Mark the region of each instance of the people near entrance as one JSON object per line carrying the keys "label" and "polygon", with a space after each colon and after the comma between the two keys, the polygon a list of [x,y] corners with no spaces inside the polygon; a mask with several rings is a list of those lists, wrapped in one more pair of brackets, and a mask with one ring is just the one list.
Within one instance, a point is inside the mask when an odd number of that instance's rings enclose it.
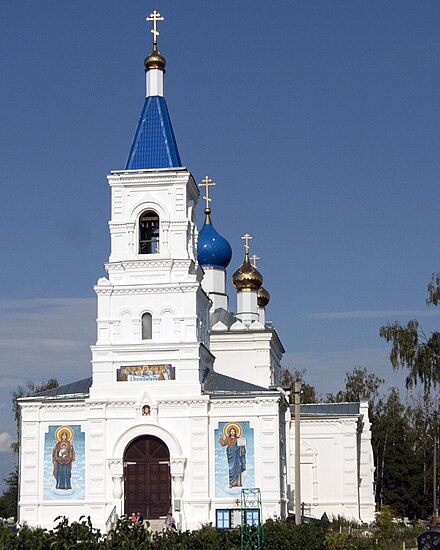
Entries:
{"label": "people near entrance", "polygon": [[226,448],[229,472],[229,487],[242,487],[242,474],[246,469],[246,450],[244,442],[240,438],[242,431],[240,424],[231,422],[224,427],[224,438],[220,432],[219,437],[219,444]]}
{"label": "people near entrance", "polygon": [[132,525],[135,525],[136,523],[137,517],[135,512],[134,511],[131,515],[131,519]]}
{"label": "people near entrance", "polygon": [[169,513],[167,514],[166,523],[166,528],[169,530],[175,530],[177,529],[175,520],[171,513]]}
{"label": "people near entrance", "polygon": [[143,523],[143,519],[144,519],[140,511],[139,510],[136,514],[136,525],[141,525]]}
{"label": "people near entrance", "polygon": [[71,484],[71,480],[72,464],[75,459],[75,450],[72,442],[73,438],[73,429],[69,426],[61,426],[56,430],[54,446],[52,452],[53,475],[56,480],[56,489],[67,490],[72,489]]}

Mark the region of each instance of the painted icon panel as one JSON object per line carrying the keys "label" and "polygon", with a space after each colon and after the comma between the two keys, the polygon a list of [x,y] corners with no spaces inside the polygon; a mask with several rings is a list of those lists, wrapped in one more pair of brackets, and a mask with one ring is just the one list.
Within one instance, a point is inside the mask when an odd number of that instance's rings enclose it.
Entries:
{"label": "painted icon panel", "polygon": [[141,382],[148,381],[154,381],[175,380],[175,367],[169,364],[164,364],[162,365],[144,365],[128,367],[129,366],[124,366],[117,369],[117,381]]}
{"label": "painted icon panel", "polygon": [[216,497],[228,497],[233,496],[240,498],[241,488],[253,488],[255,484],[254,443],[254,429],[250,427],[249,421],[235,421],[231,422],[220,422],[218,427],[215,431],[215,487]]}
{"label": "painted icon panel", "polygon": [[50,427],[45,435],[44,458],[44,471],[43,500],[83,500],[85,496],[85,434],[81,430],[81,425],[57,425]]}

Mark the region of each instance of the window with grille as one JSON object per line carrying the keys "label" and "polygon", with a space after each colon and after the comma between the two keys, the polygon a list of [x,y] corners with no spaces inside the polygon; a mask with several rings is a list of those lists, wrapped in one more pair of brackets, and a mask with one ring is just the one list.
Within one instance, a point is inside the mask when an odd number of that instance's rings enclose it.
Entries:
{"label": "window with grille", "polygon": [[228,509],[217,509],[216,512],[216,528],[219,529],[231,529],[230,510]]}

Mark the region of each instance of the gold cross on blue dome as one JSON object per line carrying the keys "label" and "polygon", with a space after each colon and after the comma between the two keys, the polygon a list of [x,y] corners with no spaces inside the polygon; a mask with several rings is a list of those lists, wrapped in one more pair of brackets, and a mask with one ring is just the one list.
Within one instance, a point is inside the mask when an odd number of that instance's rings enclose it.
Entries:
{"label": "gold cross on blue dome", "polygon": [[209,204],[212,200],[209,196],[209,188],[210,186],[214,186],[217,184],[211,180],[208,176],[205,176],[205,177],[199,185],[199,187],[205,187],[205,195],[202,199],[206,200],[206,209],[209,209]]}

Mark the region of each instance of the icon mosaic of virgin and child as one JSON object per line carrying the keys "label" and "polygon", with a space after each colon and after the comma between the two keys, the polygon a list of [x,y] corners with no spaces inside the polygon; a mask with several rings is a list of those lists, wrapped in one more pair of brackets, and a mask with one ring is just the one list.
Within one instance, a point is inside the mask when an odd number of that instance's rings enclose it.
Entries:
{"label": "icon mosaic of virgin and child", "polygon": [[80,426],[73,426],[63,425],[61,426],[50,426],[45,441],[45,462],[44,485],[44,498],[49,499],[54,499],[73,498],[77,499],[84,498],[84,433],[80,431]]}
{"label": "icon mosaic of virgin and child", "polygon": [[54,446],[52,452],[53,475],[56,480],[56,489],[68,490],[72,489],[71,484],[71,479],[72,465],[75,460],[75,451],[73,443],[74,435],[72,428],[68,426],[62,426],[56,430]]}
{"label": "icon mosaic of virgin and child", "polygon": [[227,422],[219,423],[219,428],[215,430],[216,444],[215,454],[216,460],[216,496],[228,496],[235,495],[240,491],[242,487],[254,487],[254,449],[253,430],[250,426],[248,421],[242,422]]}

